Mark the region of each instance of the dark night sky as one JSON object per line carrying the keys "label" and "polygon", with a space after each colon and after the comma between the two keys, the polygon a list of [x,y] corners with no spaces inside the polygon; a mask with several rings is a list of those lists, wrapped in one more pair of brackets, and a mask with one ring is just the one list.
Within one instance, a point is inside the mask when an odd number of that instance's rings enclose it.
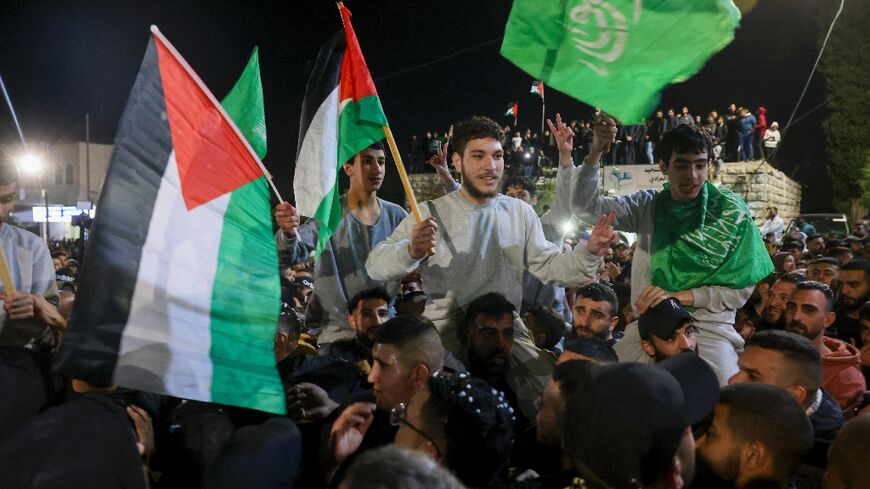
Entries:
{"label": "dark night sky", "polygon": [[[265,160],[283,193],[289,194],[301,106],[308,66],[320,45],[342,26],[332,0],[288,1],[68,1],[6,0],[0,6],[0,68],[29,142],[84,139],[84,113],[90,113],[92,141],[111,142],[147,44],[150,24],[157,24],[219,99],[228,92],[255,45],[259,45],[270,148]],[[520,126],[539,126],[540,100],[528,93],[531,79],[497,53],[511,4],[503,0],[447,1],[402,1],[348,0],[358,37],[401,149],[411,132],[446,129],[452,122],[478,113],[500,119],[509,100],[520,99]],[[750,107],[767,106],[770,120],[785,125],[817,55],[822,22],[818,20],[818,0],[765,0],[743,18],[733,43],[711,59],[702,71],[688,81],[668,88],[662,95],[663,107],[687,105],[694,115],[722,109],[732,102]],[[805,184],[803,211],[830,209],[830,189],[821,123],[826,113],[823,106],[794,126],[782,148],[782,169]],[[591,108],[551,90],[547,94],[548,116],[558,110],[572,118],[589,118]],[[817,72],[797,116],[824,102],[824,80]],[[18,136],[5,106],[0,111],[0,145],[15,145]],[[480,46],[425,67],[419,66],[476,46]]]}

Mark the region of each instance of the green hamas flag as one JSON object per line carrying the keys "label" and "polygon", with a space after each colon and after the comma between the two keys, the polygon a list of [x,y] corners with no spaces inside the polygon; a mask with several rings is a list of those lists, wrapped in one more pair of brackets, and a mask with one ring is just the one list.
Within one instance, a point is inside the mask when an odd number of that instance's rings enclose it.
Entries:
{"label": "green hamas flag", "polygon": [[741,14],[731,0],[567,0],[559,2],[534,0],[515,0],[506,28],[501,54],[531,76],[590,105],[596,106],[627,123],[638,123],[658,104],[659,92],[668,84],[685,80],[701,69],[708,58],[731,42]]}

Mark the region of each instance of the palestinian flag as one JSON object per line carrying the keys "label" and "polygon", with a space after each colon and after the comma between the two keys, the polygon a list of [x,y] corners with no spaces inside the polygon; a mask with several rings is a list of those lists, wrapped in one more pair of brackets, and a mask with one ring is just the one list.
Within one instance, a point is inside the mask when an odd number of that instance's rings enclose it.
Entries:
{"label": "palestinian flag", "polygon": [[516,126],[518,114],[518,102],[513,102],[508,104],[508,106],[507,110],[504,115],[507,116],[512,116],[514,119],[514,123]]}
{"label": "palestinian flag", "polygon": [[[277,413],[285,412],[284,394],[277,372],[272,346],[280,305],[278,263],[271,223],[271,212],[264,167],[234,122],[183,59],[154,26],[152,35],[117,133],[115,147],[99,204],[100,212],[93,224],[91,240],[80,278],[81,286],[69,326],[57,355],[58,371],[100,386],[112,384],[184,398],[241,406]],[[229,108],[254,104],[260,109],[233,116],[256,126],[263,120],[259,75],[246,72],[228,99]],[[246,127],[253,140],[258,130]],[[265,151],[265,140],[254,143]]]}
{"label": "palestinian flag", "polygon": [[319,224],[318,241],[315,254],[319,255],[338,226],[342,218],[338,189],[338,173],[346,162],[368,146],[384,138],[384,128],[388,123],[375,87],[367,67],[351,23],[349,10],[338,4],[345,30],[335,36],[320,49],[307,85],[302,110],[294,184],[296,207],[301,215],[315,218]]}
{"label": "palestinian flag", "polygon": [[541,81],[536,81],[538,80],[532,82],[530,93],[539,95],[543,100],[544,97],[544,83]]}

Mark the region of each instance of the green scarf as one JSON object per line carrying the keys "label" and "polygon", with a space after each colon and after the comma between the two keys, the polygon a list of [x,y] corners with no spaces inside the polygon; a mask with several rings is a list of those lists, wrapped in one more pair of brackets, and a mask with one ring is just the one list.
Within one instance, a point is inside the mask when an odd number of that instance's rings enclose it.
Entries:
{"label": "green scarf", "polygon": [[709,182],[705,182],[699,196],[690,202],[677,202],[672,199],[668,183],[664,183],[664,190],[655,196],[653,212],[654,226],[651,260],[651,283],[669,291],[679,291],[705,286],[723,286],[736,289],[740,289],[756,283],[774,271],[774,267],[744,201],[731,191],[718,189]]}

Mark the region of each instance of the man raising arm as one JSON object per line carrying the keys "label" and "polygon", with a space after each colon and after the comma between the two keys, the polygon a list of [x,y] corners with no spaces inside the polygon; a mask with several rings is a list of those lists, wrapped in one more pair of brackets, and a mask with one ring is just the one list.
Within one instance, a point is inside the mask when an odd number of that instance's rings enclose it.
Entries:
{"label": "man raising arm", "polygon": [[[637,246],[632,263],[632,302],[639,315],[671,296],[690,309],[698,328],[698,353],[713,366],[722,385],[737,371],[737,352],[743,347],[743,340],[732,328],[735,313],[748,299],[755,283],[774,270],[745,202],[731,191],[716,188],[706,180],[713,143],[704,132],[688,126],[678,126],[664,134],[655,152],[659,167],[668,181],[662,190],[642,190],[626,196],[602,197],[599,191],[598,161],[612,141],[616,130],[614,120],[604,116],[596,122],[592,147],[581,167],[574,168],[571,158],[573,135],[557,115],[556,124],[549,123],[560,150],[560,172],[571,172],[571,211],[583,219],[609,212],[616,212],[615,229],[638,233]],[[615,347],[623,360],[643,359],[636,325],[626,328],[626,337]]]}

